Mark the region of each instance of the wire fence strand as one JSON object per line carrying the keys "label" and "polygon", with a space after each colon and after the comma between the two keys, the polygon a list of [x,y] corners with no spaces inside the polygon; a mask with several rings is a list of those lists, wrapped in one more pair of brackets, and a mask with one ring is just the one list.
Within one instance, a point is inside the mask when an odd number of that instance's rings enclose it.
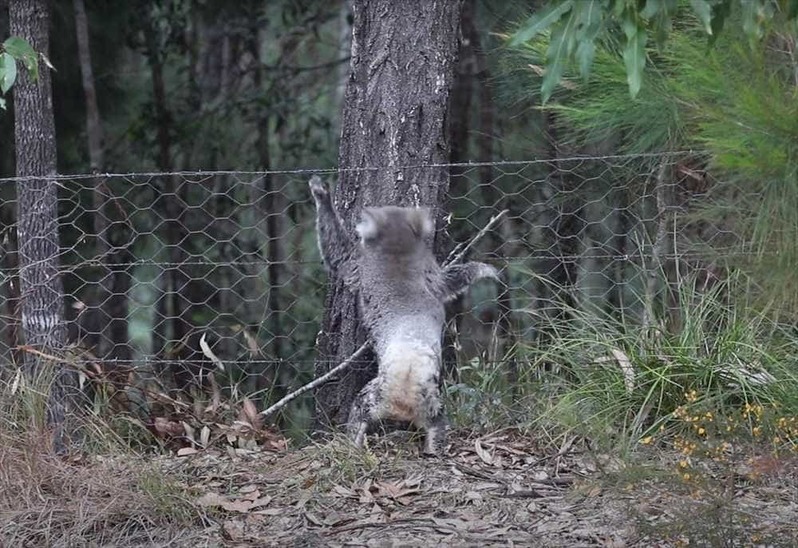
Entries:
{"label": "wire fence strand", "polygon": [[[204,383],[209,372],[219,369],[199,346],[204,335],[228,378],[243,393],[262,394],[265,406],[314,376],[315,344],[323,311],[326,280],[315,241],[314,209],[305,183],[312,174],[332,176],[345,170],[337,168],[262,171],[195,171],[70,174],[44,177],[58,182],[59,237],[58,274],[63,280],[70,348],[99,370],[126,367],[144,382],[153,381],[170,391]],[[470,252],[469,258],[489,262],[501,269],[505,288],[477,284],[457,307],[449,323],[459,364],[478,359],[495,364],[533,344],[565,307],[577,307],[630,321],[647,322],[651,310],[678,307],[672,293],[688,279],[705,288],[722,279],[724,270],[763,254],[749,245],[734,210],[727,209],[721,186],[687,165],[697,154],[681,151],[667,154],[582,156],[572,158],[351,168],[346,171],[384,171],[393,174],[409,170],[442,169],[449,171],[447,200],[439,206],[451,217],[443,235],[451,246],[470,240],[499,210],[509,213]],[[43,177],[9,177],[0,179],[0,364],[18,364],[24,343],[19,305],[26,295],[19,285],[15,184]],[[666,166],[668,178],[657,177]]]}

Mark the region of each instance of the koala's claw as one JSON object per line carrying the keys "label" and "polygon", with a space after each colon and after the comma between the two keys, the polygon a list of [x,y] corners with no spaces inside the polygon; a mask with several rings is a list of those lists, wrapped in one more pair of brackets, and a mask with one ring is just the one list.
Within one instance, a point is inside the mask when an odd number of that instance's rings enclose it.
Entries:
{"label": "koala's claw", "polygon": [[309,186],[312,196],[318,201],[327,198],[329,195],[329,193],[321,178],[317,175],[314,175],[309,181]]}

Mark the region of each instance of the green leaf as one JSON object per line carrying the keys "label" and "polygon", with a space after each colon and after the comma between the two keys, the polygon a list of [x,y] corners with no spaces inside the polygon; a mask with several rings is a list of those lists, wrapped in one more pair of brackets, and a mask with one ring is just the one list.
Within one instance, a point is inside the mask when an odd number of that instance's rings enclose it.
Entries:
{"label": "green leaf", "polygon": [[577,44],[576,57],[579,63],[580,74],[584,80],[588,79],[595,54],[595,41],[599,34],[602,28],[603,16],[602,9],[599,0],[589,0],[576,5],[577,24],[576,37]]}
{"label": "green leaf", "polygon": [[591,68],[595,54],[595,41],[583,39],[577,46],[576,56],[579,62],[580,76],[586,81],[589,77]]}
{"label": "green leaf", "polygon": [[559,82],[564,68],[564,63],[571,55],[573,51],[576,39],[575,32],[575,17],[572,12],[569,17],[564,21],[560,21],[553,27],[550,41],[546,56],[547,64],[546,72],[541,87],[542,101],[544,105],[548,101],[556,86]]}
{"label": "green leaf", "polygon": [[712,26],[712,8],[707,0],[690,0],[691,7],[703,25],[708,34],[712,35],[713,31]]}
{"label": "green leaf", "polygon": [[16,61],[9,53],[5,52],[0,55],[0,93],[4,94],[14,85],[17,75]]}
{"label": "green leaf", "polygon": [[647,0],[644,9],[640,12],[640,16],[646,20],[650,20],[654,18],[663,8],[662,0]]}
{"label": "green leaf", "polygon": [[31,59],[35,60],[36,56],[36,52],[35,51],[26,40],[16,36],[11,36],[3,42],[3,49],[9,54],[16,59],[24,62]]}
{"label": "green leaf", "polygon": [[798,17],[798,0],[788,0],[787,7],[787,19],[793,19]]}
{"label": "green leaf", "polygon": [[647,40],[647,34],[644,28],[639,28],[633,21],[626,20],[623,25],[627,40],[623,53],[623,57],[626,69],[630,94],[632,98],[636,97],[641,87],[646,60],[645,48]]}
{"label": "green leaf", "polygon": [[17,60],[21,61],[25,67],[29,72],[34,80],[38,80],[38,57],[35,51],[26,40],[15,36],[7,38],[3,43],[3,50]]}
{"label": "green leaf", "polygon": [[521,29],[515,33],[509,43],[510,46],[515,46],[527,42],[559,21],[573,6],[573,0],[567,0],[557,4],[550,4],[541,10],[532,15]]}

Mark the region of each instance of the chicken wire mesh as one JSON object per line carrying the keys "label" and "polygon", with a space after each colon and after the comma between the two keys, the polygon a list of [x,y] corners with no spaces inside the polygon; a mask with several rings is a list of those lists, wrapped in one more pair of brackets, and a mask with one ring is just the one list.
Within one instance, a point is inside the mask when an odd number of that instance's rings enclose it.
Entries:
{"label": "chicken wire mesh", "polygon": [[[58,261],[63,282],[70,349],[87,357],[95,369],[122,371],[127,378],[156,383],[164,392],[204,386],[210,372],[226,377],[229,389],[267,405],[314,377],[315,340],[321,324],[327,280],[315,241],[314,209],[306,184],[314,170],[270,172],[218,172],[142,173],[57,176],[60,250]],[[727,262],[746,253],[745,241],[735,233],[730,214],[717,207],[712,184],[695,155],[611,156],[412,167],[450,170],[449,195],[443,206],[448,247],[471,240],[499,211],[508,210],[502,220],[470,249],[469,258],[489,262],[501,268],[503,284],[479,283],[453,310],[448,330],[449,358],[461,364],[475,358],[503,362],[518,345],[534,345],[551,322],[575,309],[638,323],[655,323],[680,305],[672,289],[689,278],[705,286],[720,278]],[[21,326],[16,229],[15,178],[0,183],[2,260],[0,335],[0,364],[21,364],[25,347]],[[336,170],[328,170],[320,175],[332,180]]]}

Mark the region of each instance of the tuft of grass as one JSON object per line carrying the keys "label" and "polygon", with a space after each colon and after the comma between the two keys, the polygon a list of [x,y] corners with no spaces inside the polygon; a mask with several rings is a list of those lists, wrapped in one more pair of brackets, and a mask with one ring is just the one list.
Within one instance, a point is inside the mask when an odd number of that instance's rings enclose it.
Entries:
{"label": "tuft of grass", "polygon": [[[697,430],[679,415],[689,397],[691,407],[719,417],[739,414],[747,408],[779,408],[771,422],[786,421],[798,414],[798,366],[794,350],[798,345],[798,334],[791,325],[780,324],[769,312],[750,306],[738,295],[746,295],[747,283],[743,277],[734,277],[709,289],[683,284],[678,287],[679,321],[669,327],[644,325],[634,320],[561,303],[561,319],[545,325],[546,334],[540,341],[514,350],[518,366],[518,380],[511,385],[499,367],[476,363],[462,374],[462,383],[449,387],[449,412],[461,422],[491,423],[492,427],[523,425],[554,439],[567,435],[580,435],[613,450],[630,449]],[[789,430],[780,431],[781,443],[792,443]]]}
{"label": "tuft of grass", "polygon": [[381,460],[372,452],[368,448],[360,449],[356,447],[342,434],[335,433],[328,441],[320,443],[314,443],[305,449],[306,457],[316,462],[315,483],[318,489],[329,490],[333,485],[351,484],[361,479],[374,477],[381,465]]}
{"label": "tuft of grass", "polygon": [[11,436],[0,434],[0,538],[6,546],[92,545],[126,545],[151,542],[155,539],[167,540],[178,536],[185,527],[201,522],[202,516],[186,497],[186,490],[182,485],[140,461],[127,457],[123,460],[111,458],[68,461],[54,457],[41,449],[46,443],[43,435]]}
{"label": "tuft of grass", "polygon": [[[70,429],[76,442],[68,456],[55,457],[52,447],[52,433],[47,423],[47,405],[53,379],[47,367],[33,379],[11,373],[11,378],[0,381],[0,544],[5,546],[132,545],[173,540],[185,534],[188,526],[203,521],[203,514],[190,503],[186,488],[172,477],[154,467],[131,449],[130,438],[150,436],[141,425],[126,420],[129,437],[115,423],[104,420],[103,406],[84,406],[79,413],[68,416]],[[119,416],[113,416],[112,421],[123,421]]]}

